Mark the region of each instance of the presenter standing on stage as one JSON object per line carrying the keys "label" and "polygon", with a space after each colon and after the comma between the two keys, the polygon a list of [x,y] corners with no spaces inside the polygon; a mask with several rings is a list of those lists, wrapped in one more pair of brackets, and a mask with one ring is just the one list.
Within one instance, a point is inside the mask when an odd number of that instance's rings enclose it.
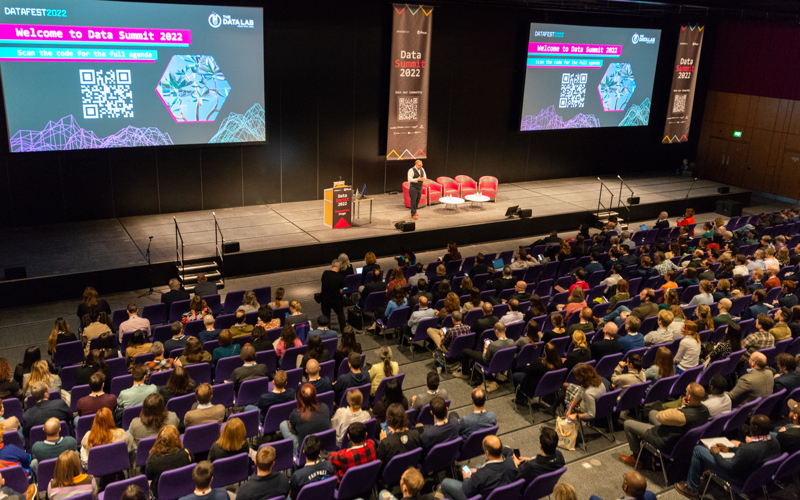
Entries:
{"label": "presenter standing on stage", "polygon": [[417,208],[421,198],[422,183],[426,180],[426,173],[422,166],[422,160],[417,160],[412,168],[408,172],[409,191],[411,215],[413,219],[418,219]]}

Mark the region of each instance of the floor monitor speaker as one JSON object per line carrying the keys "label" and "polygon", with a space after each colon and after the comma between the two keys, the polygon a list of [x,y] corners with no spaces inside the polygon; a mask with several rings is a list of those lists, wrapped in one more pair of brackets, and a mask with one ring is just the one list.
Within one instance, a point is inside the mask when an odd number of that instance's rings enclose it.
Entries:
{"label": "floor monitor speaker", "polygon": [[408,232],[415,231],[415,222],[400,221],[400,222],[395,223],[395,228],[401,231],[402,232]]}
{"label": "floor monitor speaker", "polygon": [[232,253],[240,251],[240,245],[238,241],[227,241],[223,242],[223,249],[225,253]]}

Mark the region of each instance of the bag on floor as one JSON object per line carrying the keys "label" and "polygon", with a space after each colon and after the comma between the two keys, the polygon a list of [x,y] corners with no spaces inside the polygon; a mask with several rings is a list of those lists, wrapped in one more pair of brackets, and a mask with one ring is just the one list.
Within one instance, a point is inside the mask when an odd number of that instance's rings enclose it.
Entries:
{"label": "bag on floor", "polygon": [[578,436],[577,422],[571,422],[562,417],[557,417],[556,420],[555,429],[558,436],[558,447],[570,451],[575,451],[576,443]]}
{"label": "bag on floor", "polygon": [[364,324],[363,313],[356,307],[347,310],[347,323],[351,326],[356,330],[361,330],[364,328]]}

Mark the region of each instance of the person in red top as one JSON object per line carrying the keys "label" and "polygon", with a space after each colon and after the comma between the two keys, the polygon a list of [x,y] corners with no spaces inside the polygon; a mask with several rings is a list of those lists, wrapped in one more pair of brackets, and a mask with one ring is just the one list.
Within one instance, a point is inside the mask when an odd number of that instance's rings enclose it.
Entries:
{"label": "person in red top", "polygon": [[777,266],[769,266],[766,271],[766,273],[769,278],[763,282],[763,286],[765,290],[769,290],[772,288],[781,287],[781,280],[776,276],[780,270]]}
{"label": "person in red top", "polygon": [[356,422],[349,425],[347,434],[348,438],[351,442],[351,447],[333,453],[329,456],[328,460],[333,466],[339,481],[341,481],[348,469],[356,466],[365,464],[376,460],[376,451],[374,443],[371,439],[368,439],[366,426],[360,422]]}
{"label": "person in red top", "polygon": [[590,288],[588,284],[585,280],[586,274],[585,270],[581,268],[575,269],[575,277],[576,281],[568,288],[570,293],[575,287],[579,287],[588,292]]}
{"label": "person in red top", "polygon": [[[101,372],[96,372],[90,378],[89,386],[92,392],[90,394],[79,399],[76,406],[79,416],[94,415],[102,408],[107,408],[113,412],[115,411],[117,404],[117,397],[112,394],[106,394],[103,390],[105,379],[105,375]],[[77,427],[77,418],[74,423]]]}
{"label": "person in red top", "polygon": [[[694,218],[695,211],[691,208],[687,208],[683,219],[677,219],[677,226],[686,226],[695,224],[695,216]],[[692,236],[694,236],[694,232],[692,232]]]}

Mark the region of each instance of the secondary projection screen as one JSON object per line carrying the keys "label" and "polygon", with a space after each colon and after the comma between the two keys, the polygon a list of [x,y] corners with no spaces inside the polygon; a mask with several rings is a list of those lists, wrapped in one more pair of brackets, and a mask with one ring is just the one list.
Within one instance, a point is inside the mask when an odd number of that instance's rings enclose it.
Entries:
{"label": "secondary projection screen", "polygon": [[526,62],[526,74],[520,131],[561,129],[636,126],[646,126],[649,121],[650,108],[661,30],[652,29],[614,28],[531,23]]}
{"label": "secondary projection screen", "polygon": [[11,152],[19,152],[266,141],[263,36],[263,14],[260,8],[159,4],[89,0],[0,0],[0,68]]}

